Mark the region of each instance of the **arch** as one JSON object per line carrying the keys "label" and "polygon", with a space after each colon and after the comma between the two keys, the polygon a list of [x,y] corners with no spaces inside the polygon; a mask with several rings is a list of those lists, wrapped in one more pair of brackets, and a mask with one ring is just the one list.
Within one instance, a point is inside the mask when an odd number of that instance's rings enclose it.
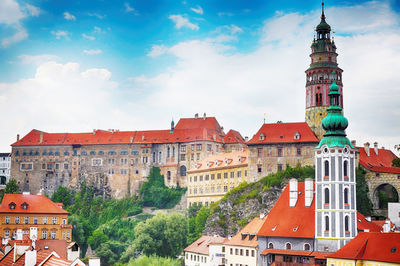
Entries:
{"label": "arch", "polygon": [[325,217],[325,231],[329,231],[329,217],[327,214]]}
{"label": "arch", "polygon": [[180,168],[180,175],[182,176],[186,176],[186,166],[182,165]]}
{"label": "arch", "polygon": [[388,202],[399,202],[399,194],[396,188],[392,185],[388,183],[383,183],[376,187],[373,194],[373,204],[375,209],[387,209],[388,205]]}
{"label": "arch", "polygon": [[271,242],[269,242],[268,247],[269,249],[273,249],[274,247],[273,243]]}
{"label": "arch", "polygon": [[324,162],[324,175],[325,177],[329,177],[329,162],[330,161],[326,160]]}
{"label": "arch", "polygon": [[304,246],[304,250],[306,251],[310,251],[311,249],[311,247],[309,243],[305,243]]}
{"label": "arch", "polygon": [[349,232],[350,231],[349,228],[349,217],[347,214],[344,219],[344,222],[345,232]]}
{"label": "arch", "polygon": [[343,172],[345,177],[348,177],[348,161],[346,160],[344,160],[343,167]]}
{"label": "arch", "polygon": [[285,248],[288,250],[291,250],[292,248],[292,246],[290,242],[288,242],[285,244]]}
{"label": "arch", "polygon": [[324,191],[324,202],[325,204],[329,204],[330,203],[329,196],[329,188],[325,188]]}
{"label": "arch", "polygon": [[171,179],[171,171],[167,171],[167,180],[170,181]]}
{"label": "arch", "polygon": [[345,187],[344,190],[344,204],[349,204],[349,188]]}

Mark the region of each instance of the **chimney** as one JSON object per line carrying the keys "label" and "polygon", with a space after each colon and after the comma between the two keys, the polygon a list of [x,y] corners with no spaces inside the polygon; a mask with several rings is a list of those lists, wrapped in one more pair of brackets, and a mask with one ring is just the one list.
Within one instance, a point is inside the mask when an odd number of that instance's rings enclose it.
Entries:
{"label": "chimney", "polygon": [[260,213],[259,216],[260,219],[262,220],[265,216],[265,214],[264,213]]}
{"label": "chimney", "polygon": [[364,142],[364,147],[365,153],[368,155],[366,156],[370,156],[370,149],[369,148],[370,144],[371,143],[367,142],[365,144]]}
{"label": "chimney", "polygon": [[18,135],[17,133],[17,141],[19,141],[20,137],[19,133]]}
{"label": "chimney", "polygon": [[93,137],[96,133],[96,129],[93,129]]}
{"label": "chimney", "polygon": [[130,139],[130,143],[133,143],[133,136],[131,136]]}
{"label": "chimney", "polygon": [[42,144],[43,142],[43,132],[40,132],[40,139],[39,143]]}
{"label": "chimney", "polygon": [[289,205],[291,207],[295,207],[298,199],[298,183],[297,179],[293,178],[289,181],[290,200]]}
{"label": "chimney", "polygon": [[313,199],[313,180],[309,178],[306,178],[305,181],[305,207],[311,207],[311,206]]}
{"label": "chimney", "polygon": [[206,120],[206,113],[203,114],[203,119]]}
{"label": "chimney", "polygon": [[351,144],[355,147],[356,147],[356,140],[351,140]]}
{"label": "chimney", "polygon": [[23,233],[22,229],[17,229],[16,236],[16,240],[23,240]]}
{"label": "chimney", "polygon": [[98,266],[102,265],[100,263],[100,258],[94,257],[93,258],[89,258],[89,266]]}
{"label": "chimney", "polygon": [[214,132],[213,136],[213,140],[216,141],[216,134]]}
{"label": "chimney", "polygon": [[38,228],[36,227],[30,227],[30,239],[32,240],[36,240],[38,237]]}
{"label": "chimney", "polygon": [[30,195],[30,192],[29,191],[25,191],[24,190],[23,195]]}
{"label": "chimney", "polygon": [[146,140],[145,139],[144,133],[142,133],[142,141]]}
{"label": "chimney", "polygon": [[378,142],[374,142],[374,150],[376,155],[378,156]]}
{"label": "chimney", "polygon": [[25,253],[25,266],[35,266],[37,263],[37,252],[34,248],[33,250],[27,250]]}
{"label": "chimney", "polygon": [[245,142],[248,142],[248,138],[249,140],[248,136],[245,136]]}
{"label": "chimney", "polygon": [[199,116],[197,112],[195,115],[195,119],[198,119]]}

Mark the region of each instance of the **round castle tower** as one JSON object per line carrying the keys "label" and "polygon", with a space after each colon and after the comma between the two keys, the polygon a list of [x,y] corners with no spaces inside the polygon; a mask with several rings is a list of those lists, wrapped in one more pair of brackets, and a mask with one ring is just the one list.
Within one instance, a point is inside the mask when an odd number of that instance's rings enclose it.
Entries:
{"label": "round castle tower", "polygon": [[322,120],[327,114],[327,109],[329,105],[329,99],[328,95],[329,91],[329,87],[333,80],[332,71],[335,71],[337,75],[336,83],[339,87],[340,99],[339,106],[343,108],[342,74],[343,70],[338,67],[336,48],[333,38],[330,37],[331,29],[330,25],[326,23],[324,11],[324,3],[322,3],[322,8],[321,21],[315,30],[317,34],[312,43],[311,48],[311,63],[309,68],[305,71],[306,75],[306,107],[305,120],[310,127],[319,139],[323,139],[324,131],[321,125]]}

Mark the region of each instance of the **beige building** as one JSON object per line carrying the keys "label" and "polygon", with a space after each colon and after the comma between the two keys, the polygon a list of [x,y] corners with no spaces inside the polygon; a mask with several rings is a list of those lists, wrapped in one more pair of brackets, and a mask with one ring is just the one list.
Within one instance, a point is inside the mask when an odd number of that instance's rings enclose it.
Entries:
{"label": "beige building", "polygon": [[188,171],[187,180],[187,186],[188,190],[187,195],[187,203],[188,207],[195,203],[207,206],[219,200],[229,191],[244,181],[249,182],[248,170],[248,151],[237,151],[211,156],[206,158],[196,164],[194,168]]}
{"label": "beige building", "polygon": [[279,123],[263,124],[259,130],[247,143],[249,150],[249,176],[250,180],[257,180],[271,173],[274,173],[285,169],[287,164],[294,168],[298,164],[302,166],[309,165],[314,165],[314,148],[320,143],[314,133],[305,122],[287,123],[277,122]]}
{"label": "beige building", "polygon": [[222,243],[224,242],[225,238],[217,236],[206,236],[202,236],[194,242],[184,249],[184,256],[185,266],[216,266],[225,265],[224,253]]}

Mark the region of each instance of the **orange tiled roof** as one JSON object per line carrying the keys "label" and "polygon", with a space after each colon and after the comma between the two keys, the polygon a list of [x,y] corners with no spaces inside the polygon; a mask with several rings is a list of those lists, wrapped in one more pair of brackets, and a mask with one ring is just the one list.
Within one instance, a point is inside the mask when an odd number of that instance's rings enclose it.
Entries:
{"label": "orange tiled roof", "polygon": [[[262,219],[256,217],[251,221],[241,230],[233,237],[232,238],[225,241],[224,244],[229,245],[237,246],[256,247],[258,246],[258,243],[256,235],[263,224],[266,218]],[[252,238],[251,240],[249,239]]]}
{"label": "orange tiled roof", "polygon": [[188,171],[188,173],[193,173],[201,171],[211,170],[223,168],[228,167],[239,166],[243,165],[243,166],[248,164],[248,151],[246,150],[244,151],[238,151],[209,156],[200,162],[197,163],[194,168]]}
{"label": "orange tiled roof", "polygon": [[357,212],[357,229],[361,231],[368,230],[370,231],[368,232],[381,232],[382,228],[377,224],[372,221],[368,221],[361,213]]}
{"label": "orange tiled roof", "polygon": [[365,232],[361,232],[353,239],[343,247],[336,252],[327,257],[334,258],[346,259],[361,260],[367,260],[384,262],[393,263],[400,263],[400,233],[387,233]]}
{"label": "orange tiled roof", "polygon": [[186,252],[190,252],[200,254],[208,255],[209,253],[209,245],[212,244],[216,244],[220,243],[222,244],[224,242],[225,238],[217,236],[208,236],[204,235],[198,239],[190,245],[183,250]]}
{"label": "orange tiled roof", "polygon": [[[249,144],[278,143],[296,143],[313,142],[318,143],[319,141],[307,123],[303,122],[295,122],[293,123],[279,123],[263,124],[256,134],[246,143]],[[299,138],[295,140],[295,134],[297,133],[301,134]],[[262,141],[260,138],[261,132],[265,138]]]}
{"label": "orange tiled roof", "polygon": [[[5,194],[2,202],[0,206],[0,213],[37,213],[60,214],[69,214],[67,211],[61,208],[55,203],[43,195],[35,195],[13,194]],[[28,204],[26,211],[22,207],[23,202]],[[15,202],[15,209],[10,209],[10,204]]]}
{"label": "orange tiled roof", "polygon": [[223,137],[224,143],[230,144],[231,143],[245,143],[245,141],[241,134],[239,132],[232,129],[230,130],[229,130],[227,134]]}
{"label": "orange tiled roof", "polygon": [[215,117],[209,117],[203,118],[205,117],[200,117],[198,118],[181,118],[178,122],[175,127],[175,130],[186,129],[203,128],[215,130],[220,133],[222,133],[222,129]]}
{"label": "orange tiled roof", "polygon": [[[315,200],[313,200],[311,207],[305,207],[305,203],[304,182],[298,182],[298,191],[302,191],[302,193],[298,195],[298,200],[294,208],[289,207],[289,185],[287,185],[272,209],[270,211],[265,222],[261,228],[257,235],[264,236],[289,237],[300,238],[314,238],[315,232]],[[282,214],[286,217],[282,220]]]}
{"label": "orange tiled roof", "polygon": [[392,166],[392,160],[398,157],[390,150],[382,149],[378,149],[378,156],[375,152],[374,148],[369,148],[369,157],[366,153],[364,147],[358,147],[359,153],[359,160],[362,165],[366,168],[372,171],[376,172],[395,173],[400,174],[400,168]]}

